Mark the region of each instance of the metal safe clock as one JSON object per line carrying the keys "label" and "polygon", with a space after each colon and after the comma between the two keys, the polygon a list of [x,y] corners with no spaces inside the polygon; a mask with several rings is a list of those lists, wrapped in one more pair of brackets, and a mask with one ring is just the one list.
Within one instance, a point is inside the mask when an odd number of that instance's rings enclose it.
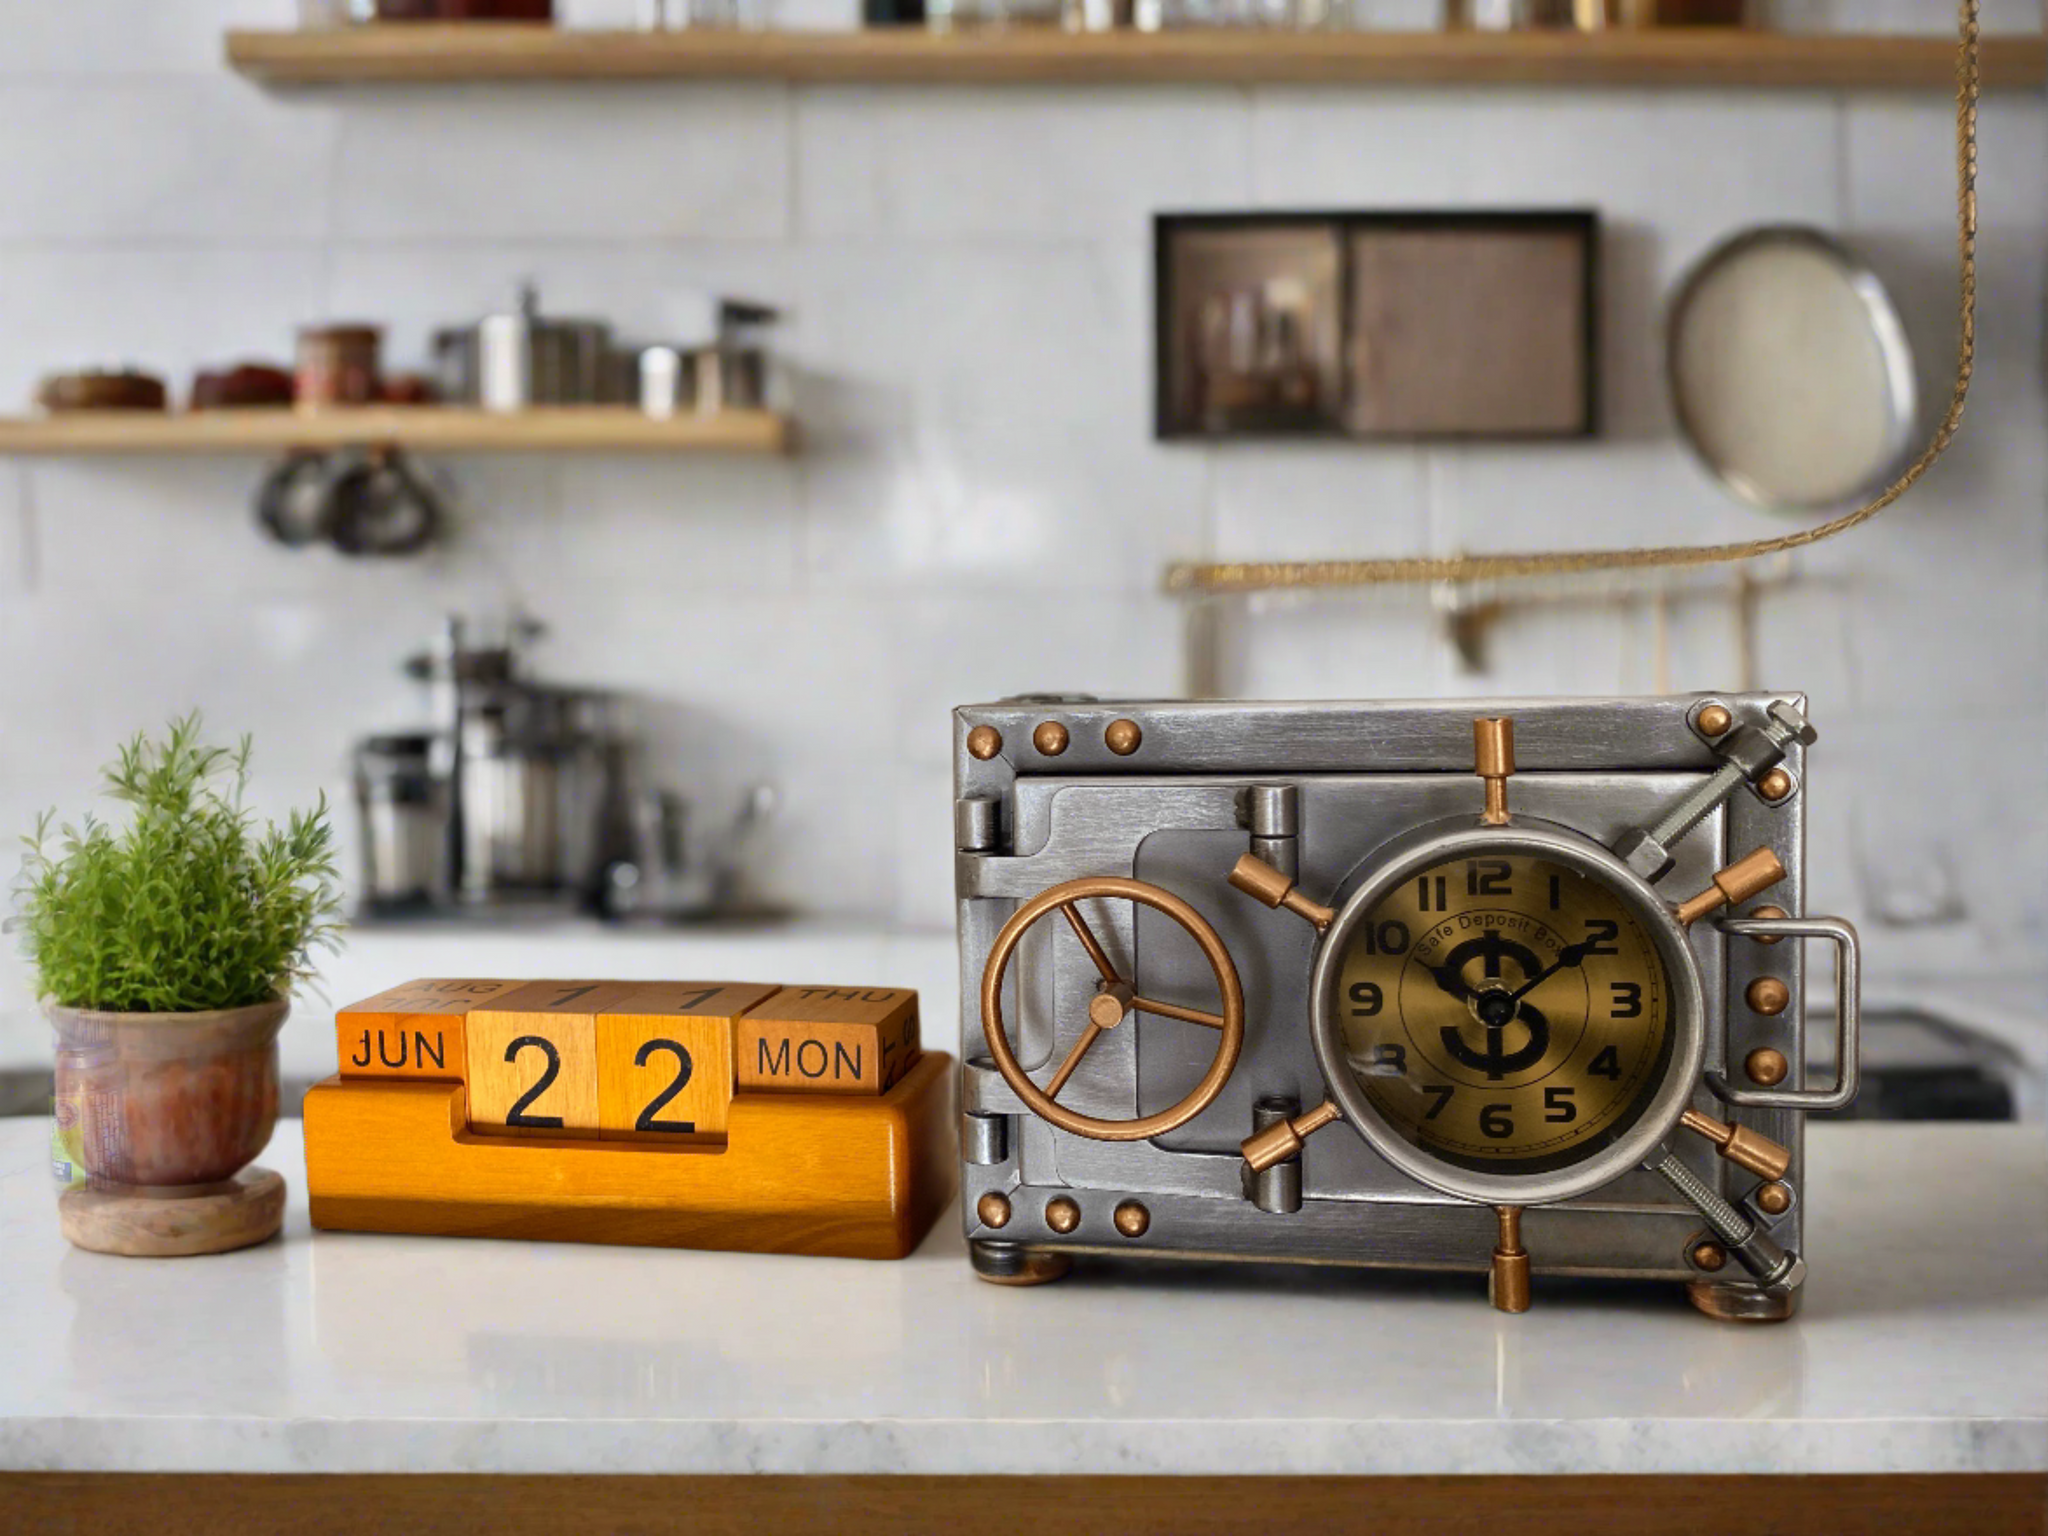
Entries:
{"label": "metal safe clock", "polygon": [[[1848,1104],[1857,1089],[1857,941],[1847,923],[1801,913],[1805,750],[1816,737],[1796,696],[1706,696],[1489,705],[1141,703],[1039,696],[956,711],[958,888],[966,1039],[962,1075],[965,1222],[976,1272],[1006,1284],[1055,1279],[1077,1253],[1330,1262],[1486,1272],[1496,1307],[1525,1310],[1533,1274],[1675,1279],[1710,1316],[1765,1320],[1791,1316],[1799,1296],[1803,1114]],[[1803,940],[1826,941],[1834,957],[1830,1081],[1808,1086]]]}

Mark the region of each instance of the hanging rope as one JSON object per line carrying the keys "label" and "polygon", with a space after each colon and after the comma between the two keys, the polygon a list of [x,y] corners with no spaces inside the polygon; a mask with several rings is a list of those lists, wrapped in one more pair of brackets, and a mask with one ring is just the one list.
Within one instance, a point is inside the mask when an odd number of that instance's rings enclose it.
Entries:
{"label": "hanging rope", "polygon": [[1823,524],[1780,536],[1714,545],[1301,562],[1248,562],[1175,565],[1168,570],[1168,591],[1218,593],[1402,583],[1491,581],[1586,572],[1710,566],[1745,561],[1815,545],[1856,528],[1888,508],[1917,483],[1951,443],[1960,428],[1973,372],[1976,340],[1978,105],[1981,86],[1979,0],[1961,0],[1957,120],[1959,284],[1959,340],[1954,389],[1945,415],[1921,454],[1876,498]]}

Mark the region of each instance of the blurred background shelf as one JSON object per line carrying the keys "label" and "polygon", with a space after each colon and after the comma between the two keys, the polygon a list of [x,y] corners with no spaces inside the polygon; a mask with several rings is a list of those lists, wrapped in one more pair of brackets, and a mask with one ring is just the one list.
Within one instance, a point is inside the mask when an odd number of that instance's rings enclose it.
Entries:
{"label": "blurred background shelf", "polygon": [[[714,31],[603,33],[525,25],[468,23],[457,25],[404,24],[321,31],[233,31],[226,37],[229,62],[246,76],[277,85],[483,80],[756,79],[802,82],[973,83],[1476,84],[1582,86],[1664,85],[1953,90],[1956,44],[1942,36],[1874,36],[1682,29],[1598,34],[1534,33],[1250,32],[1239,30],[1082,34],[1030,29],[943,35],[907,27],[838,33]],[[1987,86],[2036,88],[2048,80],[2048,41],[2024,36],[1987,39],[1982,52]]]}
{"label": "blurred background shelf", "polygon": [[250,453],[385,445],[421,451],[779,454],[790,450],[794,434],[789,419],[773,412],[732,410],[713,414],[653,418],[629,408],[565,407],[509,414],[450,408],[416,407],[308,412],[256,409],[177,414],[107,411],[0,420],[0,454],[47,455]]}

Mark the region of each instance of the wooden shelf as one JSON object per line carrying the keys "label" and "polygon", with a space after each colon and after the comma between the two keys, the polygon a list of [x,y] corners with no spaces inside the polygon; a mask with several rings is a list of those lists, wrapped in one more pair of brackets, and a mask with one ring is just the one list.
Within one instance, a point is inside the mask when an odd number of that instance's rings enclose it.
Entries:
{"label": "wooden shelf", "polygon": [[[1754,31],[1675,30],[1603,33],[1299,33],[1226,30],[1071,35],[1044,28],[941,36],[910,28],[840,33],[719,32],[615,33],[564,31],[536,24],[398,24],[326,31],[235,31],[227,36],[232,67],[260,81],[283,85],[483,80],[732,79],[919,84],[1069,83],[1257,83],[1731,86],[1953,90],[1957,44],[1944,36],[1793,35]],[[2035,88],[2048,81],[2048,41],[2023,36],[1989,39],[1982,46],[1986,85]]]}
{"label": "wooden shelf", "polygon": [[109,411],[70,413],[0,420],[0,455],[259,453],[385,445],[432,452],[554,452],[778,454],[790,450],[794,433],[789,419],[766,411],[738,411],[658,419],[621,407],[564,407],[505,414],[453,408],[415,407],[326,410],[318,412],[260,409],[178,414]]}

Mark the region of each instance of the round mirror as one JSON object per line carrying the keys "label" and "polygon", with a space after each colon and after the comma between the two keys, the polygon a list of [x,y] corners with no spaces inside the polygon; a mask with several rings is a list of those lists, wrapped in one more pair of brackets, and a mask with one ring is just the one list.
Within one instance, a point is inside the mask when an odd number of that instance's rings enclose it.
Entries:
{"label": "round mirror", "polygon": [[1911,351],[1895,308],[1877,277],[1839,243],[1818,231],[1795,226],[1747,231],[1712,250],[1687,276],[1671,306],[1668,334],[1668,374],[1680,429],[1706,466],[1743,499],[1771,510],[1823,509],[1846,503],[1879,489],[1898,470],[1913,442],[1916,396]]}

